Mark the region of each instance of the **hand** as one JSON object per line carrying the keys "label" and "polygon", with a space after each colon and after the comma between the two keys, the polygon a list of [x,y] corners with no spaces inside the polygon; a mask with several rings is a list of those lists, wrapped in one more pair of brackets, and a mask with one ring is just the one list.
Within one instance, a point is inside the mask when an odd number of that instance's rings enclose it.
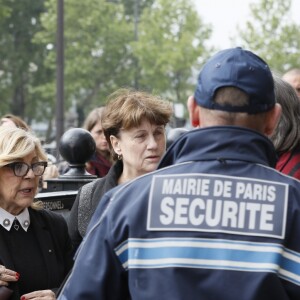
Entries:
{"label": "hand", "polygon": [[20,274],[12,270],[6,268],[5,266],[1,265],[0,266],[0,286],[8,286],[9,282],[14,282],[18,281]]}
{"label": "hand", "polygon": [[23,300],[55,300],[56,298],[55,294],[53,291],[49,290],[38,290],[40,291],[36,291],[22,295],[20,299]]}

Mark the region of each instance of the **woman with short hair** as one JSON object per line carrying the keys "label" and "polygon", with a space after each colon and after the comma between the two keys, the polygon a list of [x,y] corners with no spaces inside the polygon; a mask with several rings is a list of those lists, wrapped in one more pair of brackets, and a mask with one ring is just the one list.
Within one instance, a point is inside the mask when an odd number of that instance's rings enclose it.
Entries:
{"label": "woman with short hair", "polygon": [[105,177],[96,180],[82,187],[79,191],[70,213],[68,220],[69,233],[72,241],[74,250],[76,250],[81,242],[86,233],[87,226],[101,198],[108,190],[119,185],[156,169],[160,161],[166,150],[166,139],[165,128],[172,115],[172,107],[169,102],[151,94],[145,92],[128,89],[121,89],[113,93],[109,98],[102,116],[102,127],[106,138],[116,162]]}

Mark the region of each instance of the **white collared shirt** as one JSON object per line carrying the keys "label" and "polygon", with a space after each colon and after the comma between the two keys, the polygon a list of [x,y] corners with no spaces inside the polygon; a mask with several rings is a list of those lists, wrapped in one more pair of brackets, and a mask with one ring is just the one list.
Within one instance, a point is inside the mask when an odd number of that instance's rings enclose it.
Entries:
{"label": "white collared shirt", "polygon": [[10,231],[10,230],[13,225],[15,219],[17,219],[24,230],[27,232],[28,229],[30,224],[30,218],[28,208],[25,208],[19,215],[15,216],[11,214],[2,208],[0,206],[0,225],[8,231]]}

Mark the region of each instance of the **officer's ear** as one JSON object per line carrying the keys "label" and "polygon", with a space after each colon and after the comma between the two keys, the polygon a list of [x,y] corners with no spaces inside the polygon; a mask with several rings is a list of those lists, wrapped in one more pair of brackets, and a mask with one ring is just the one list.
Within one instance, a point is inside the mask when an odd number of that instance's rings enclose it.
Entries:
{"label": "officer's ear", "polygon": [[117,155],[121,155],[122,154],[121,152],[120,143],[119,139],[115,136],[114,135],[110,135],[110,140],[112,147],[114,151]]}
{"label": "officer's ear", "polygon": [[265,135],[269,136],[272,134],[276,127],[278,123],[281,116],[282,110],[281,105],[278,103],[275,104],[275,105],[270,111],[266,112],[266,116],[264,132]]}
{"label": "officer's ear", "polygon": [[190,96],[187,101],[187,107],[189,114],[190,121],[192,126],[195,127],[199,127],[200,123],[199,114],[199,107],[196,102],[194,96]]}

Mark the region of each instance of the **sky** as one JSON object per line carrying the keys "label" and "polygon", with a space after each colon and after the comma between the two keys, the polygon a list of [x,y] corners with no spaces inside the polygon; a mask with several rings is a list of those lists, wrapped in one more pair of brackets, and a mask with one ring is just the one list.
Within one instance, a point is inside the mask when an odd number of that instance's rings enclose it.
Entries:
{"label": "sky", "polygon": [[[203,21],[212,25],[213,31],[211,39],[210,45],[223,49],[232,46],[229,37],[236,36],[237,34],[237,26],[243,28],[244,20],[249,19],[250,11],[249,4],[258,2],[260,0],[192,0],[195,4]],[[300,25],[300,0],[292,0],[292,6],[291,11],[293,20]]]}

